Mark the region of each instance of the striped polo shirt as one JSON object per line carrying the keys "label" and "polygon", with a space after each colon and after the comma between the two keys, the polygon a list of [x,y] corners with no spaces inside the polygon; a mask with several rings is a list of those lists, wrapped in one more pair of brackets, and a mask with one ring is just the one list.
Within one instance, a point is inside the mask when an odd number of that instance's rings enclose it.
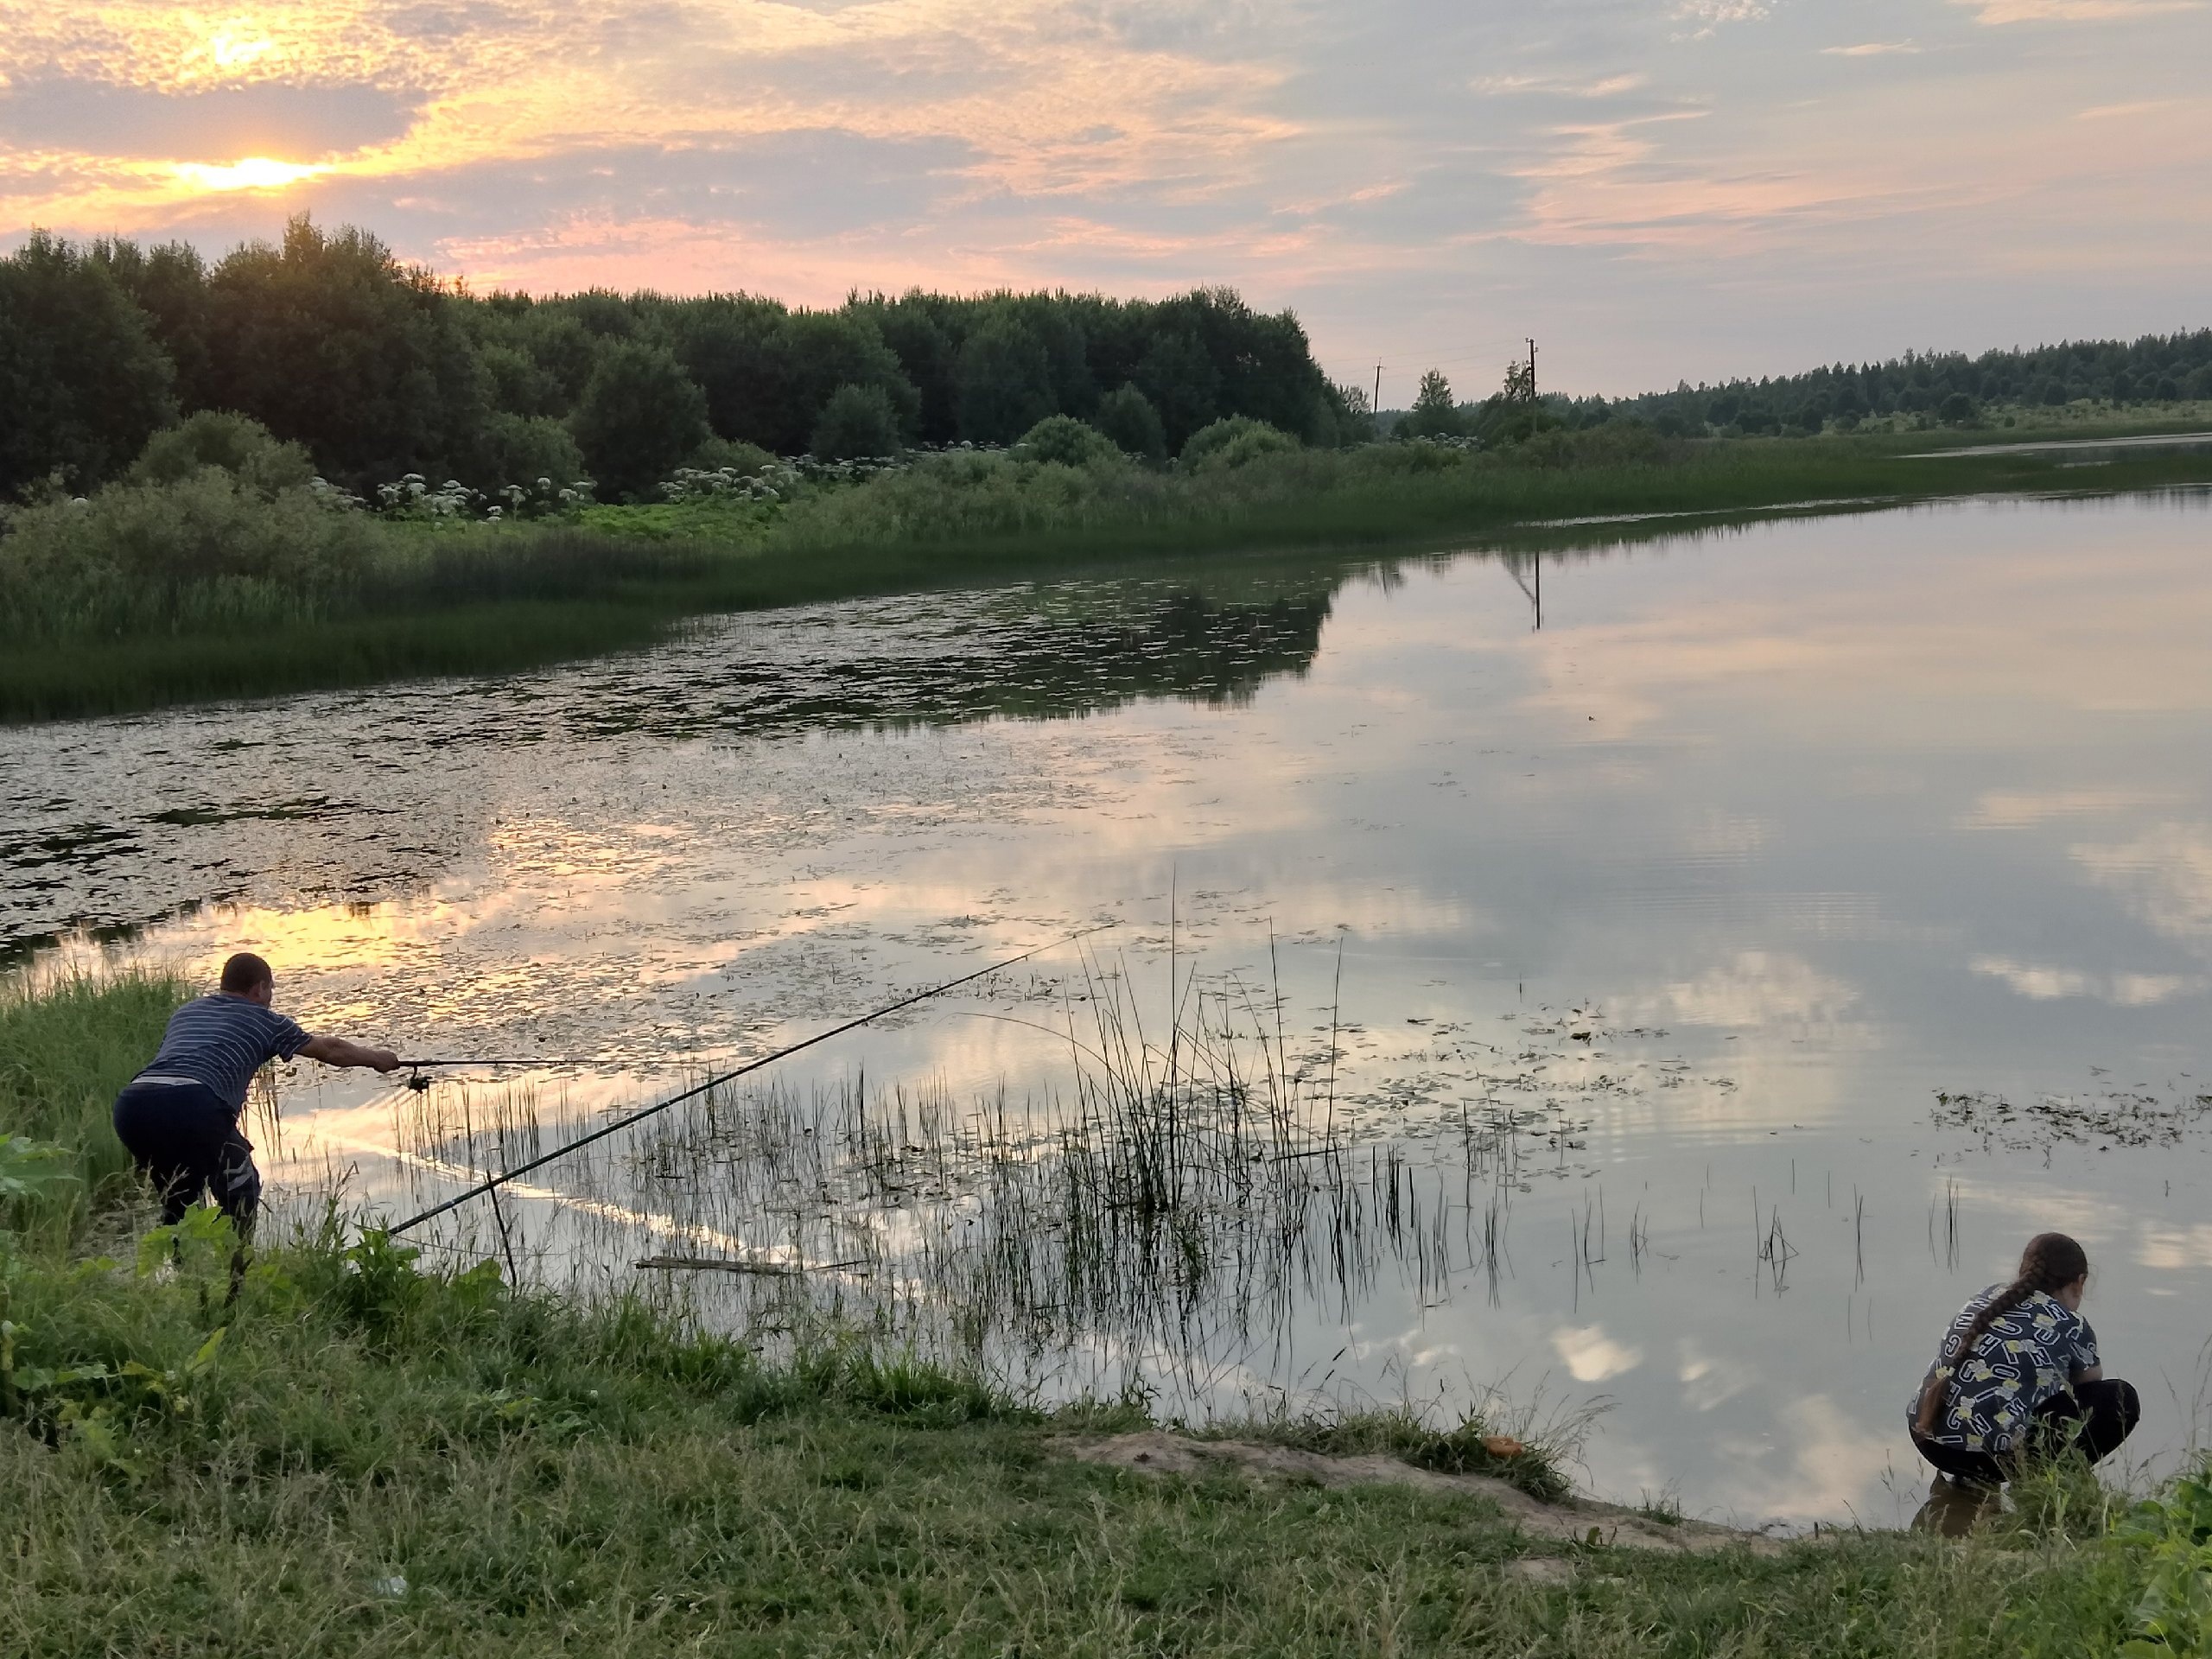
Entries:
{"label": "striped polo shirt", "polygon": [[243,996],[218,992],[186,1003],[172,1015],[157,1055],[139,1076],[147,1083],[187,1082],[206,1085],[236,1112],[241,1111],[254,1074],[272,1058],[292,1058],[312,1039],[301,1027],[289,1018]]}

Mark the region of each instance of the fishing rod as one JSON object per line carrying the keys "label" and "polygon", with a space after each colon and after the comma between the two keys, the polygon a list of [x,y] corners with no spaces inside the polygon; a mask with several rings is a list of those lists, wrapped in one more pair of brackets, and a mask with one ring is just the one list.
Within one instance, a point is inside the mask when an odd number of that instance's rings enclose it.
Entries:
{"label": "fishing rod", "polygon": [[403,1066],[418,1069],[438,1067],[501,1066],[565,1066],[591,1064],[588,1058],[571,1057],[541,1057],[501,1058],[485,1057],[449,1058],[401,1058],[397,1063]]}
{"label": "fishing rod", "polygon": [[666,1099],[621,1116],[582,1136],[474,1185],[466,1191],[385,1230],[388,1236],[396,1236],[478,1196],[483,1196],[533,1170],[644,1120],[810,1047],[972,982],[1001,971],[1042,953],[1116,926],[1118,923],[1107,923],[1084,930],[904,998],[728,1071]]}
{"label": "fishing rod", "polygon": [[517,1058],[418,1058],[399,1059],[399,1065],[409,1069],[410,1075],[402,1080],[404,1087],[418,1094],[429,1091],[433,1081],[423,1072],[434,1068],[556,1067],[582,1065],[593,1063],[582,1058],[536,1057]]}

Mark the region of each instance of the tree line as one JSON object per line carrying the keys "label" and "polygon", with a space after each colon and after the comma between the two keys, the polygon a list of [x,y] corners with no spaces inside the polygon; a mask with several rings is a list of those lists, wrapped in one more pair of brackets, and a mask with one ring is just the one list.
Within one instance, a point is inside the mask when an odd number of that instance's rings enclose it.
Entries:
{"label": "tree line", "polygon": [[1088,423],[1128,452],[1155,461],[1179,453],[1192,435],[1228,416],[1259,421],[1312,445],[1338,446],[1372,435],[1364,399],[1327,381],[1294,315],[1256,312],[1228,288],[1205,288],[1162,301],[1122,301],[1088,293],[855,295],[836,309],[807,310],[742,292],[682,299],[651,292],[476,296],[404,264],[360,228],[325,229],[302,217],[273,245],[250,242],[212,264],[188,245],[34,236],[0,267],[0,496],[16,497],[54,480],[80,493],[119,475],[155,433],[199,410],[238,411],[304,448],[325,478],[358,493],[410,474],[492,492],[519,480],[594,479],[603,499],[646,499],[678,467],[751,466],[808,452],[829,460],[888,454],[905,445],[1009,444],[1055,415]]}
{"label": "tree line", "polygon": [[1572,424],[1585,425],[1623,416],[1644,419],[1668,433],[1820,431],[1832,423],[1847,429],[1868,418],[1923,415],[1949,422],[1972,421],[1987,406],[2056,407],[2087,399],[2117,405],[2212,399],[2212,328],[2123,340],[2088,340],[1982,353],[1910,353],[1880,363],[1837,364],[1795,375],[1690,386],[1611,402],[1602,397],[1554,400]]}

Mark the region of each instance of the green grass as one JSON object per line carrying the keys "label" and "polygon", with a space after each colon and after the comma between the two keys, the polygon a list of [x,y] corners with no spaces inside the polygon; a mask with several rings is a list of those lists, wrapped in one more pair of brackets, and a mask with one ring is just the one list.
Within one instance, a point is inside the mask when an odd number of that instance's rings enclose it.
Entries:
{"label": "green grass", "polygon": [[[683,1338],[633,1303],[583,1312],[506,1292],[486,1273],[433,1279],[378,1248],[311,1246],[262,1256],[229,1300],[226,1244],[205,1240],[167,1277],[99,1265],[16,1276],[9,1291],[17,1376],[63,1364],[139,1375],[29,1395],[0,1428],[0,1546],[10,1566],[0,1650],[18,1653],[1128,1654],[1973,1655],[2107,1652],[2125,1631],[2141,1573],[2130,1557],[2044,1538],[1954,1545],[1897,1535],[1687,1560],[1529,1542],[1485,1500],[1382,1486],[1328,1490],[1239,1478],[1161,1478],[1071,1461],[1055,1437],[1120,1422],[1044,1417],[946,1375],[834,1351],[777,1370],[712,1338]],[[1529,1554],[1564,1557],[1572,1581],[1545,1586],[1505,1570]]]}
{"label": "green grass", "polygon": [[132,972],[97,979],[72,974],[32,982],[0,980],[0,1141],[18,1137],[67,1147],[63,1179],[11,1216],[0,1207],[0,1224],[65,1239],[126,1180],[130,1162],[112,1129],[111,1114],[116,1093],[153,1057],[169,1015],[190,994],[181,980],[157,972]]}
{"label": "green grass", "polygon": [[[590,509],[578,528],[378,526],[383,550],[346,588],[292,594],[264,580],[231,580],[162,601],[111,576],[73,608],[50,594],[25,613],[48,619],[19,632],[0,665],[0,721],[27,721],[432,676],[504,672],[649,645],[688,616],[1059,574],[1165,556],[1300,550],[1356,554],[1558,539],[1527,527],[1564,518],[1643,513],[1754,513],[1807,501],[1916,499],[2008,490],[2147,488],[2212,480],[2212,455],[2139,454],[2096,468],[2066,467],[2047,456],[1905,458],[1916,448],[1993,435],[1920,433],[1666,444],[1643,429],[1606,429],[1580,435],[1548,434],[1503,455],[1476,455],[1395,446],[1272,456],[1236,471],[1185,475],[1103,465],[1084,470],[958,455],[855,486],[819,489],[773,512],[750,503]],[[254,508],[225,499],[222,510],[251,519]],[[156,626],[143,619],[163,604],[171,620]]]}
{"label": "green grass", "polygon": [[[259,1256],[236,1279],[225,1224],[197,1211],[182,1229],[89,1261],[65,1238],[0,1237],[0,1653],[25,1656],[833,1655],[1515,1655],[1728,1659],[1752,1656],[2069,1656],[2111,1651],[2135,1624],[2146,1591],[2186,1599],[2210,1497],[2189,1485],[2105,1538],[2106,1496],[2075,1483],[2010,1529],[1961,1544],[1897,1534],[1685,1557],[1529,1541],[1484,1498],[1382,1485],[1329,1489],[1230,1475],[1162,1478],[1070,1459],[1062,1438],[1138,1426],[1128,1408],[1039,1412],[963,1377],[832,1343],[775,1365],[628,1297],[584,1306],[504,1287],[492,1266],[431,1274],[377,1236],[349,1243],[334,1224]],[[10,1004],[6,1127],[67,1135],[98,1128],[92,1105],[162,1007],[159,981],[73,982]],[[1389,1450],[1450,1462],[1450,1444],[1387,1414],[1271,1433],[1322,1451]],[[2163,1654],[2202,1653],[2204,1623],[2184,1612]],[[1547,1583],[1514,1567],[1531,1557],[1557,1561],[1565,1580]],[[143,1213],[110,1188],[103,1229]]]}

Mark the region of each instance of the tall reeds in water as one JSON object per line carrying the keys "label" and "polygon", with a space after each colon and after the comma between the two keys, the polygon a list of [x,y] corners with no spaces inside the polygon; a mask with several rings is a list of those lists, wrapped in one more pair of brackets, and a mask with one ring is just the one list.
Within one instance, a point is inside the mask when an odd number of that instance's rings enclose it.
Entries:
{"label": "tall reeds in water", "polygon": [[[763,1340],[808,1344],[833,1332],[890,1343],[1020,1385],[1086,1393],[1131,1384],[1200,1401],[1260,1350],[1274,1372],[1301,1309],[1348,1320],[1389,1274],[1421,1304],[1441,1299],[1464,1268],[1507,1271],[1503,1237],[1522,1136],[1540,1114],[1464,1105],[1425,1158],[1366,1130],[1334,1096],[1338,1032],[1287,1032],[1280,986],[1180,976],[1165,1027],[1148,1030],[1126,974],[1091,961],[1064,992],[1049,1028],[1069,1055],[1062,1085],[1041,1096],[959,1099],[942,1086],[878,1086],[861,1077],[804,1091],[785,1086],[717,1090],[645,1128],[620,1153],[554,1171],[563,1208],[534,1236],[542,1253],[566,1247],[596,1270],[637,1262],[709,1321]],[[448,1168],[496,1166],[493,1147],[454,1122],[417,1142]]]}

